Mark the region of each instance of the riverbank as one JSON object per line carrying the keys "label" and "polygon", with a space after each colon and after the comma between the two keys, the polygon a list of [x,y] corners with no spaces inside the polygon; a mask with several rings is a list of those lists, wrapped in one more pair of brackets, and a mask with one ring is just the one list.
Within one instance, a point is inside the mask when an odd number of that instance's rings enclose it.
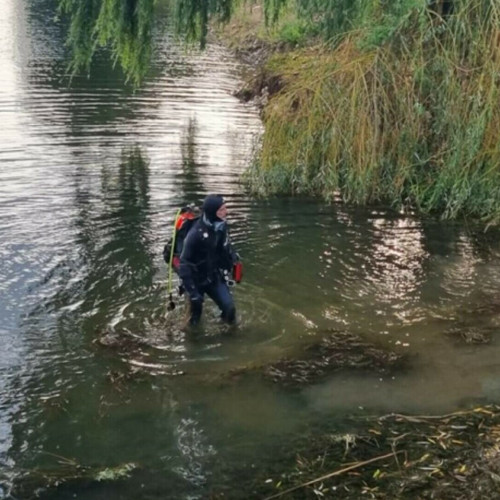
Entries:
{"label": "riverbank", "polygon": [[223,30],[223,35],[239,57],[254,67],[238,96],[246,100],[254,98],[261,107],[265,129],[261,148],[246,176],[249,189],[256,195],[284,194],[289,195],[302,194],[360,204],[383,204],[451,219],[464,216],[496,224],[500,218],[500,148],[496,133],[500,121],[499,94],[500,47],[498,36],[500,13],[494,3],[460,0],[451,13],[438,12],[427,6],[409,8],[403,15],[391,17],[380,7],[371,20],[327,43],[310,36],[293,12],[272,29],[263,29],[263,14],[258,5],[235,14],[230,25]]}

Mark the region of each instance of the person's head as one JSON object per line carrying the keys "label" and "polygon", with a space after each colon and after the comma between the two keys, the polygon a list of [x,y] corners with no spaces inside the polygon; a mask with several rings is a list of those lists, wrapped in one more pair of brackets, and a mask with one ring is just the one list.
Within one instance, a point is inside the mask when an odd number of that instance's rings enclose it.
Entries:
{"label": "person's head", "polygon": [[214,221],[221,220],[225,220],[227,215],[227,208],[224,200],[222,195],[211,194],[206,197],[203,203],[202,209],[208,220],[213,223]]}

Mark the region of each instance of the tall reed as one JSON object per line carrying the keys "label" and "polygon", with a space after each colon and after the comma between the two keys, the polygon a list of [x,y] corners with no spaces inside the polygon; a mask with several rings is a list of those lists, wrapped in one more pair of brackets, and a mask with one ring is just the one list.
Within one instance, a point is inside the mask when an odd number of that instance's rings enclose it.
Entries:
{"label": "tall reed", "polygon": [[371,1],[371,13],[358,16],[358,26],[337,39],[334,46],[328,45],[276,56],[270,61],[268,71],[281,76],[284,85],[282,91],[271,99],[264,113],[265,130],[262,147],[255,164],[248,173],[249,186],[256,193],[307,193],[330,198],[339,194],[346,200],[358,203],[387,202],[396,206],[411,205],[425,212],[436,211],[448,218],[464,214],[491,220],[500,220],[500,4],[494,0],[455,0],[452,13],[443,18],[424,1],[407,1],[404,9],[396,16],[385,16],[382,2]]}

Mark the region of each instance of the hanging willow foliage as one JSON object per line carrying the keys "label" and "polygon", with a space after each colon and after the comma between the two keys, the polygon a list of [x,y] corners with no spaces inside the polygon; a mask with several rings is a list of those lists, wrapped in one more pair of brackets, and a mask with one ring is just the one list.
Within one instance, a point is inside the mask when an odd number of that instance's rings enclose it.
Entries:
{"label": "hanging willow foliage", "polygon": [[215,19],[221,22],[227,22],[230,18],[237,0],[176,0],[176,28],[178,33],[190,40],[199,41],[201,48],[205,48],[208,30],[208,25],[211,19]]}
{"label": "hanging willow foliage", "polygon": [[136,84],[140,83],[149,65],[152,48],[152,30],[156,16],[155,5],[160,1],[172,8],[175,13],[176,32],[191,41],[198,41],[203,49],[206,43],[209,23],[213,21],[229,22],[235,8],[242,2],[253,2],[262,6],[266,24],[271,25],[277,22],[285,8],[294,12],[298,18],[307,22],[313,32],[328,40],[340,40],[339,36],[353,30],[363,29],[370,25],[371,40],[375,45],[386,42],[398,28],[410,12],[424,6],[435,7],[437,13],[442,14],[443,5],[453,5],[452,0],[250,0],[59,0],[60,12],[70,17],[68,44],[72,51],[71,71],[87,70],[98,46],[107,46],[111,48],[115,62],[120,64],[128,78]]}
{"label": "hanging willow foliage", "polygon": [[[98,47],[110,47],[115,62],[121,66],[129,80],[138,85],[142,80],[149,66],[152,49],[152,31],[156,15],[155,7],[158,0],[59,0],[59,12],[69,17],[70,22],[67,43],[73,53],[70,68],[73,74],[82,70],[88,71],[93,57]],[[285,6],[294,8],[298,16],[308,21],[315,26],[315,30],[326,38],[330,38],[353,27],[362,17],[369,17],[375,9],[397,12],[401,5],[414,4],[416,0],[395,0],[387,5],[378,1],[362,2],[362,0],[253,0],[262,3],[266,25],[276,23]],[[162,0],[175,10],[175,24],[177,33],[192,41],[198,41],[203,49],[206,43],[209,23],[213,20],[226,23],[230,19],[235,7],[242,2],[251,0]]]}
{"label": "hanging willow foliage", "polygon": [[[137,86],[142,80],[149,67],[152,49],[152,32],[156,15],[157,0],[59,0],[59,14],[69,17],[69,30],[67,40],[72,56],[70,70],[74,74],[82,70],[88,71],[94,54],[99,47],[107,47],[111,49],[115,64],[119,63],[128,78]],[[206,43],[209,22],[214,19],[224,23],[230,19],[233,7],[238,0],[164,0],[165,3],[175,11],[175,19],[176,31],[187,39],[198,41],[203,49]]]}
{"label": "hanging willow foliage", "polygon": [[59,7],[60,13],[69,16],[70,24],[67,43],[72,52],[72,60],[70,67],[73,74],[81,70],[88,71],[94,54],[98,47],[107,47],[111,49],[115,64],[119,63],[129,80],[136,84],[140,82],[148,69],[151,55],[151,37],[154,14],[155,0],[61,0]]}

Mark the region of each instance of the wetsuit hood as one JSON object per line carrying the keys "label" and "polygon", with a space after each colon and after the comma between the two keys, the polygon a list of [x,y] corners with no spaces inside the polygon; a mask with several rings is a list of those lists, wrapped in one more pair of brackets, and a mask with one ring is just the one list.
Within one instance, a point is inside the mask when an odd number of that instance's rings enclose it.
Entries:
{"label": "wetsuit hood", "polygon": [[221,219],[217,217],[216,213],[219,209],[225,203],[224,198],[220,195],[211,194],[206,197],[203,203],[202,208],[203,212],[207,219],[210,223],[214,223],[216,221],[220,221]]}

